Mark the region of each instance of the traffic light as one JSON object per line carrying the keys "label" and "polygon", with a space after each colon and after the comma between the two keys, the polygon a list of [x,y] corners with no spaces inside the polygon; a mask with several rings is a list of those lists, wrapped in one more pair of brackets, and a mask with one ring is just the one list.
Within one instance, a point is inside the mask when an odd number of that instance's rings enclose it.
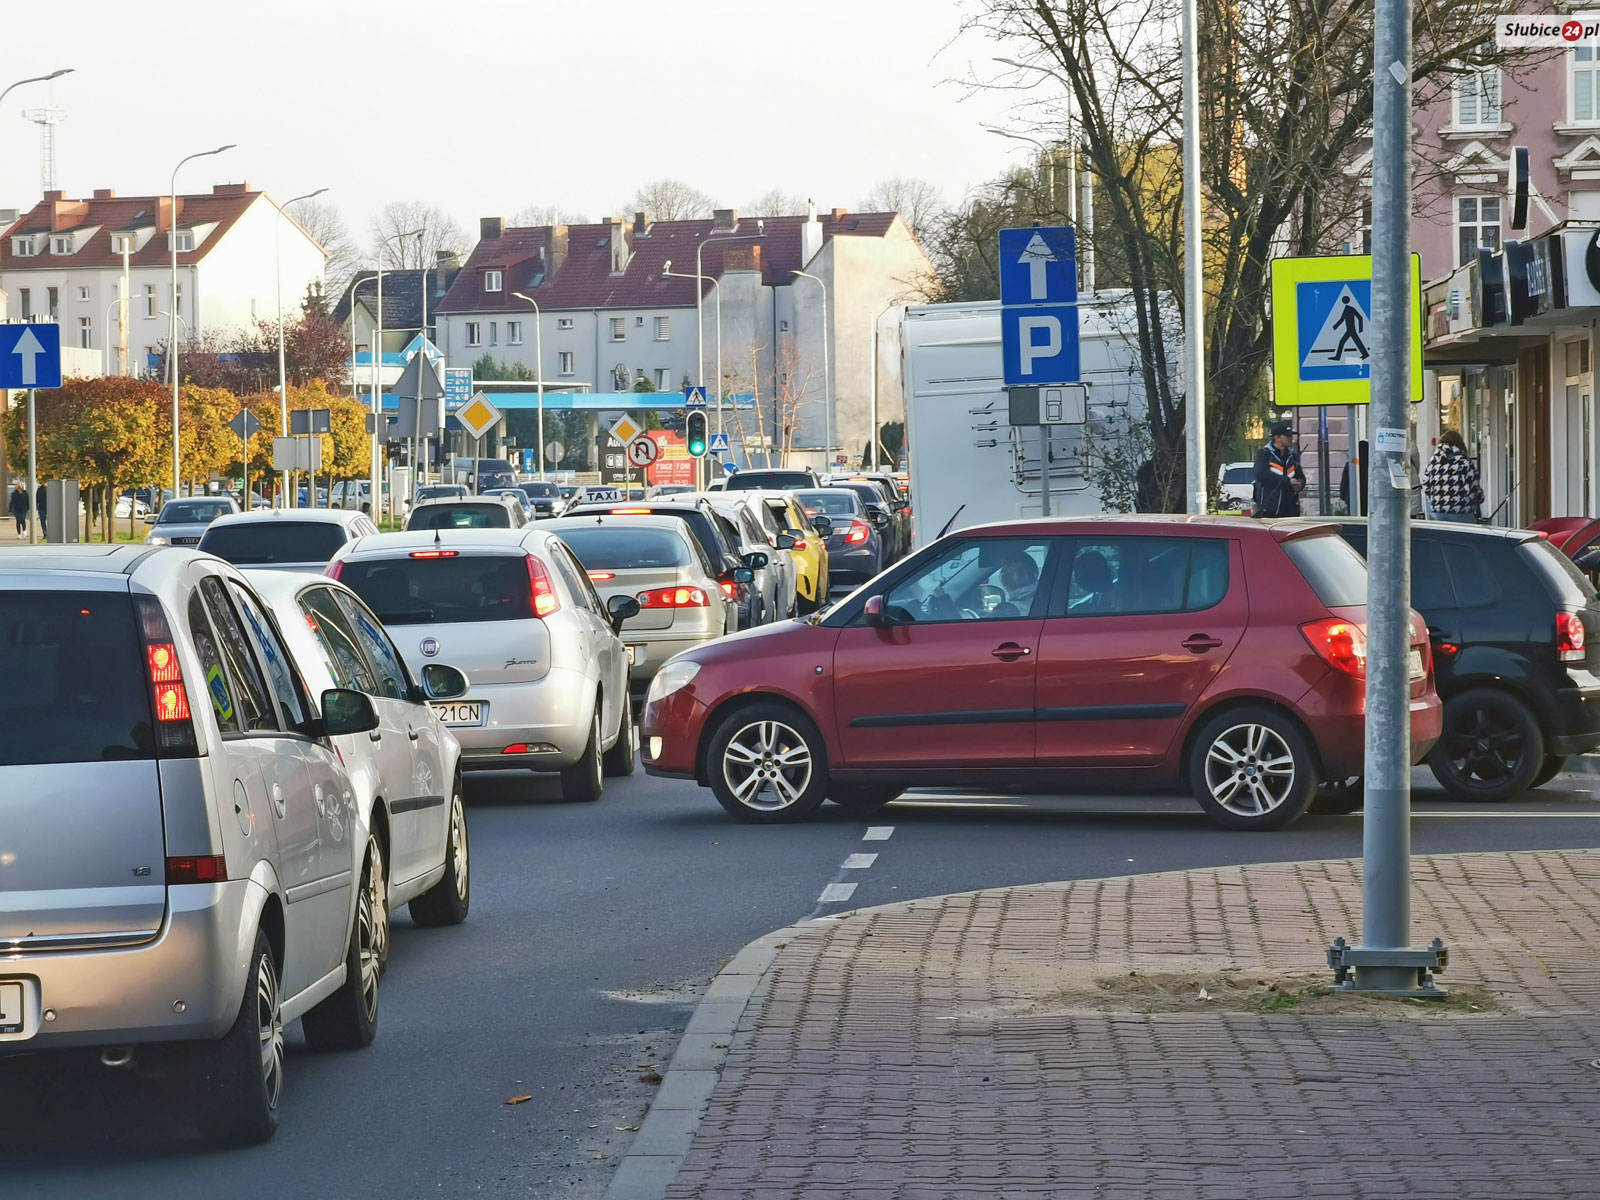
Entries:
{"label": "traffic light", "polygon": [[707,452],[707,419],[704,411],[692,410],[687,414],[685,427],[688,453],[695,458],[702,458]]}

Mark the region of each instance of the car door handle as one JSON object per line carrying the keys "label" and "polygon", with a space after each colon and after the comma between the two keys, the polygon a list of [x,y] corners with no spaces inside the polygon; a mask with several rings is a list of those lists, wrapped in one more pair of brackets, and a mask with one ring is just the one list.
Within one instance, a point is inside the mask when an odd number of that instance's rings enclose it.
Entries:
{"label": "car door handle", "polygon": [[1195,654],[1204,653],[1219,647],[1223,644],[1222,640],[1202,634],[1196,634],[1191,636],[1182,643],[1184,648]]}
{"label": "car door handle", "polygon": [[410,740],[416,742],[419,738],[419,731],[414,727],[408,727],[408,736]]}
{"label": "car door handle", "polygon": [[373,729],[368,732],[369,740],[373,742],[380,742],[382,739],[382,733],[380,729]]}
{"label": "car door handle", "polygon": [[1012,642],[1002,644],[990,652],[992,656],[1003,661],[1013,661],[1031,654],[1031,649]]}

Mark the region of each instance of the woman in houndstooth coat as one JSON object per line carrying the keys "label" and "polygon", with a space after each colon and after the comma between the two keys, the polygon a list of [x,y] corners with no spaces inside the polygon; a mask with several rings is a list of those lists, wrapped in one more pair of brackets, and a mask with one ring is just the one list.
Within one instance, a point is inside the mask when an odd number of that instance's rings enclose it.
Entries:
{"label": "woman in houndstooth coat", "polygon": [[1467,454],[1464,441],[1458,431],[1446,430],[1439,438],[1439,448],[1424,473],[1422,486],[1429,510],[1436,519],[1461,523],[1478,523],[1483,494],[1476,464]]}

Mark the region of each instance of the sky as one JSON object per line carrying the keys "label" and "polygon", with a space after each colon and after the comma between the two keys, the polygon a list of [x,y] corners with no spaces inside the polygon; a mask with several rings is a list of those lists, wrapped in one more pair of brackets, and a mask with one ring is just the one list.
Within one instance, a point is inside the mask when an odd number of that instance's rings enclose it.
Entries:
{"label": "sky", "polygon": [[243,180],[281,200],[324,186],[363,245],[372,217],[390,200],[421,200],[444,208],[474,237],[480,216],[508,216],[527,205],[556,204],[594,218],[622,211],[637,185],[665,176],[681,178],[728,207],[744,205],[773,188],[814,199],[821,210],[853,207],[886,176],[928,178],[953,202],[1032,150],[984,132],[1010,104],[1004,93],[972,93],[958,82],[1006,50],[960,30],[963,0],[605,0],[275,0],[145,0],[132,20],[126,0],[79,0],[70,24],[86,36],[0,40],[0,85],[67,66],[73,74],[13,91],[0,112],[0,207],[29,207],[39,196],[38,128],[20,115],[23,108],[51,104],[66,110],[57,130],[57,184],[72,198],[109,186],[124,195],[164,192],[180,157],[232,141],[236,149],[183,167],[179,192]]}

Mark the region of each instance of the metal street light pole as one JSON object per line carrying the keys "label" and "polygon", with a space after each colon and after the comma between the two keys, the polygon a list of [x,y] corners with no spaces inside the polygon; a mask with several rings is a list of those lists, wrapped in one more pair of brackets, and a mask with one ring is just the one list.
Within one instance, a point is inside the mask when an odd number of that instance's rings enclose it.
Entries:
{"label": "metal street light pole", "polygon": [[871,468],[876,469],[878,462],[879,431],[878,422],[878,393],[877,380],[879,365],[878,342],[878,328],[882,316],[900,305],[900,299],[896,297],[891,299],[886,307],[873,315],[870,342],[870,432],[868,453]]}
{"label": "metal street light pole", "polygon": [[[697,281],[696,309],[697,325],[697,353],[696,374],[701,377],[696,381],[703,384],[704,352],[703,319],[703,308],[704,276],[702,258],[704,248],[713,241],[720,246],[734,241],[761,240],[764,236],[764,220],[757,219],[757,233],[752,235],[736,234],[720,237],[710,235],[697,246],[695,277]],[[718,374],[716,385],[718,432],[723,432],[721,367],[719,351]],[[718,326],[718,338],[721,332],[720,308],[719,307]],[[663,270],[670,265],[669,259]]]}
{"label": "metal street light pole", "polygon": [[539,468],[539,478],[542,482],[546,477],[546,457],[545,444],[543,368],[542,347],[542,313],[536,300],[522,292],[514,292],[513,296],[530,304],[534,308],[536,318],[535,327],[536,380],[538,420],[537,433],[538,442],[537,457]]}
{"label": "metal street light pole", "polygon": [[[831,460],[833,453],[833,415],[834,399],[830,368],[829,339],[831,328],[828,309],[828,290],[824,281],[819,277],[800,270],[793,270],[794,277],[812,280],[818,284],[822,292],[823,313],[822,347],[824,372],[825,444],[825,459]],[[831,464],[825,461],[825,467]]]}
{"label": "metal street light pole", "polygon": [[[280,436],[288,436],[285,335],[282,295],[281,264],[281,221],[285,211],[291,204],[323,194],[328,188],[320,188],[314,191],[291,199],[278,207],[274,219],[274,246],[278,352],[278,364],[280,403]],[[286,504],[290,504],[288,472],[284,470],[281,474],[281,482]],[[314,508],[314,494],[310,497]]]}
{"label": "metal street light pole", "polygon": [[[7,85],[4,89],[0,89],[0,105],[11,91],[22,86],[33,83],[50,81],[73,72],[74,68],[63,68],[44,75],[22,79]],[[4,156],[0,153],[0,162],[4,162]]]}
{"label": "metal street light pole", "polygon": [[1187,399],[1186,493],[1188,514],[1204,514],[1208,507],[1208,491],[1206,479],[1205,321],[1202,279],[1204,249],[1202,239],[1201,208],[1198,58],[1197,43],[1197,0],[1184,0],[1182,21],[1183,65],[1182,88],[1184,132],[1182,160],[1184,203],[1185,274],[1185,358],[1188,394]]}
{"label": "metal street light pole", "polygon": [[[717,401],[716,405],[717,423],[716,432],[720,434],[724,433],[721,385],[722,381],[722,325],[720,301],[720,278],[712,280],[711,292],[715,302],[715,321],[716,325],[715,346],[715,364],[717,387]],[[670,270],[672,260],[668,259],[663,263],[662,276],[669,277],[691,279],[699,279],[695,275]],[[697,478],[702,468],[697,464]]]}
{"label": "metal street light pole", "polygon": [[208,151],[191,154],[179,160],[172,172],[170,184],[169,238],[171,243],[171,304],[172,308],[168,349],[168,361],[172,384],[172,472],[174,500],[179,496],[181,483],[179,390],[181,377],[177,336],[178,305],[178,223],[179,217],[176,188],[177,175],[183,164],[198,158],[217,155],[233,148],[235,144],[230,143]]}
{"label": "metal street light pole", "polygon": [[[1047,200],[1054,207],[1054,166],[1051,156],[1054,151],[1053,147],[1037,139],[990,127],[987,132],[1006,139],[1030,143],[1039,149],[1044,172]],[[1070,116],[1067,121],[1067,136],[1065,143],[1068,153],[1068,197],[1067,214],[1069,224],[1076,226],[1078,219],[1076,153],[1072,137],[1072,123]]]}

